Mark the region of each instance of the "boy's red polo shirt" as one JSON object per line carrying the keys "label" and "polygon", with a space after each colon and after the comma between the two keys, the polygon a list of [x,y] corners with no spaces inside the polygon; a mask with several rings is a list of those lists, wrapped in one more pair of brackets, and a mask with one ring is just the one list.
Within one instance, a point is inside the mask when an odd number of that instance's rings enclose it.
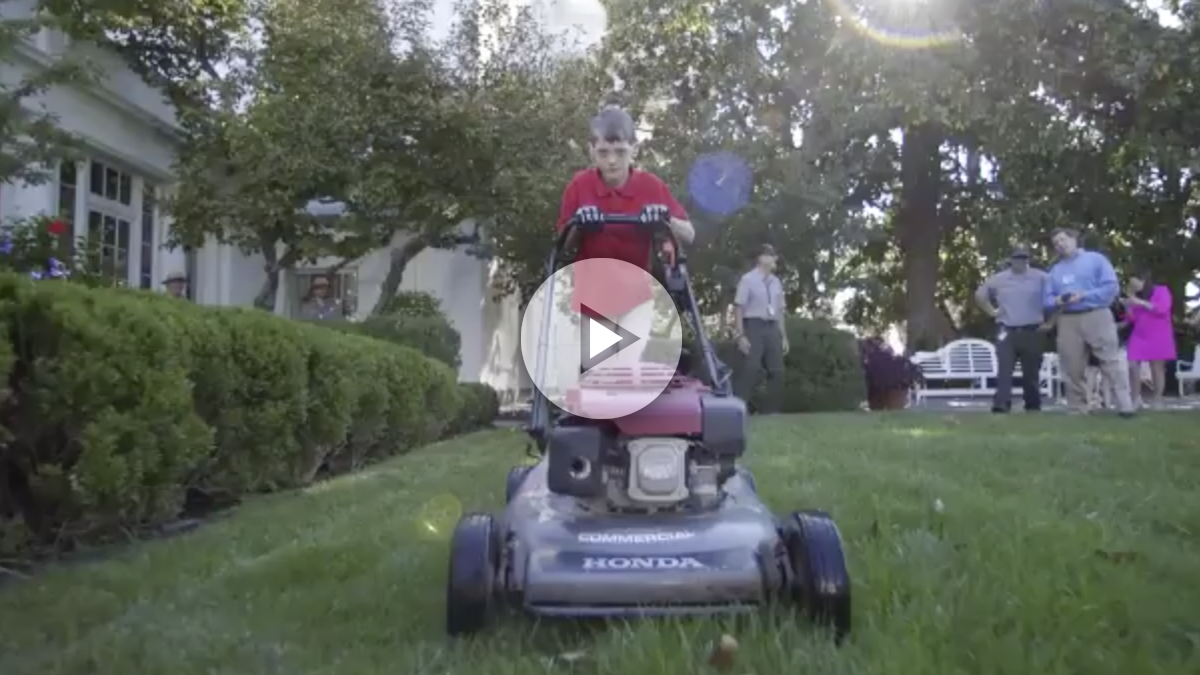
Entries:
{"label": "boy's red polo shirt", "polygon": [[[665,205],[674,219],[687,220],[688,216],[682,206],[672,195],[663,181],[650,172],[632,169],[628,180],[620,187],[608,187],[597,169],[587,169],[576,174],[568,184],[563,195],[557,229],[562,230],[580,207],[594,206],[607,215],[638,215],[645,206],[653,204]],[[591,278],[577,271],[574,277],[574,290],[572,296],[572,311],[580,311],[581,303],[610,320],[621,316],[640,304],[653,298],[653,289],[641,274],[622,275],[617,278]],[[600,233],[583,233],[577,260],[608,258],[627,262],[643,270],[650,270],[653,242],[653,237],[647,230],[635,225],[606,225]]]}

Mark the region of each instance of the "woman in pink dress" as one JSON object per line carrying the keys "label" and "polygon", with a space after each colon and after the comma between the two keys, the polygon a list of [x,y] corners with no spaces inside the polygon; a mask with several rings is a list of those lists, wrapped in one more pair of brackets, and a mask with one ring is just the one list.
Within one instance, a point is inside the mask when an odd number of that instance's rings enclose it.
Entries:
{"label": "woman in pink dress", "polygon": [[1151,405],[1157,406],[1161,403],[1166,377],[1166,363],[1177,358],[1172,315],[1172,296],[1167,286],[1154,284],[1151,275],[1145,272],[1140,272],[1130,277],[1127,294],[1123,301],[1125,308],[1125,320],[1131,327],[1127,350],[1128,354],[1130,385],[1135,405],[1142,408],[1141,385],[1142,363],[1147,364],[1151,373],[1152,393]]}

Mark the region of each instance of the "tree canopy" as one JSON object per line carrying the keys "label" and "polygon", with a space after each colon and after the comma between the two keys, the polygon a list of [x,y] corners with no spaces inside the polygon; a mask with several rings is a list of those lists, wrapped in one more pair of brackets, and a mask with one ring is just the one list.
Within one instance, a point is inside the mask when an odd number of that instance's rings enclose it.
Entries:
{"label": "tree canopy", "polygon": [[1136,258],[1179,287],[1200,268],[1195,232],[1199,206],[1192,176],[1200,168],[1196,118],[1184,101],[1195,100],[1200,51],[1196,2],[1166,3],[1164,17],[1141,4],[1109,0],[1069,0],[1058,2],[935,0],[906,2],[757,0],[610,0],[606,56],[656,129],[651,145],[672,157],[661,166],[679,184],[690,161],[705,150],[733,149],[756,169],[754,197],[742,213],[710,227],[707,268],[736,264],[750,242],[772,240],[783,247],[792,297],[819,314],[839,288],[859,291],[849,309],[851,321],[870,328],[904,321],[910,348],[942,343],[972,320],[970,292],[1018,240],[1042,243],[1055,225],[1073,225],[1093,234],[1094,244],[1110,249],[1119,265]]}

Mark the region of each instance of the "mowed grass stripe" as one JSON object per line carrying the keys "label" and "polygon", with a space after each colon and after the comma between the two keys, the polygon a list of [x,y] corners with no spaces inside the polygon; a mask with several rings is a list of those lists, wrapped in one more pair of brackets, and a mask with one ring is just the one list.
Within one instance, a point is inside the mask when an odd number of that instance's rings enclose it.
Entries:
{"label": "mowed grass stripe", "polygon": [[[1120,673],[1193,675],[1200,670],[1200,433],[1200,422],[1188,415],[1147,415],[1131,421],[1097,417],[902,414],[793,416],[754,420],[748,463],[766,500],[777,509],[820,508],[833,512],[843,532],[855,581],[855,633],[852,643],[840,650],[786,612],[728,620],[651,621],[604,625],[546,624],[505,616],[481,639],[455,644],[441,637],[448,530],[460,510],[499,510],[507,467],[523,460],[524,437],[515,431],[490,432],[444,442],[364,472],[293,493],[265,496],[191,535],[143,545],[103,562],[60,567],[33,580],[0,588],[0,672],[8,674],[249,673],[477,673],[526,675],[539,672],[689,674],[704,670],[708,643],[727,631],[742,641],[735,670],[762,675],[788,672],[899,675],[935,673]],[[552,657],[577,649],[588,655],[570,664]]]}

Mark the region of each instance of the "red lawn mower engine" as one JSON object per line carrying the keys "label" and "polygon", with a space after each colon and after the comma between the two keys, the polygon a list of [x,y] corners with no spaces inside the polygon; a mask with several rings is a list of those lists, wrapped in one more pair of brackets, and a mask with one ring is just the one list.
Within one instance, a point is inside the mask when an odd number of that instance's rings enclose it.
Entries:
{"label": "red lawn mower engine", "polygon": [[[678,375],[675,369],[659,364],[643,363],[636,367],[595,367],[566,395],[565,409],[573,415],[548,430],[548,487],[551,492],[578,498],[594,509],[639,513],[686,509],[708,509],[720,504],[723,483],[736,471],[735,461],[745,452],[747,409],[741,398],[718,395],[698,380]],[[622,400],[621,409],[629,409],[628,397],[646,396],[649,402],[636,413],[613,419],[600,419],[615,400]]]}

